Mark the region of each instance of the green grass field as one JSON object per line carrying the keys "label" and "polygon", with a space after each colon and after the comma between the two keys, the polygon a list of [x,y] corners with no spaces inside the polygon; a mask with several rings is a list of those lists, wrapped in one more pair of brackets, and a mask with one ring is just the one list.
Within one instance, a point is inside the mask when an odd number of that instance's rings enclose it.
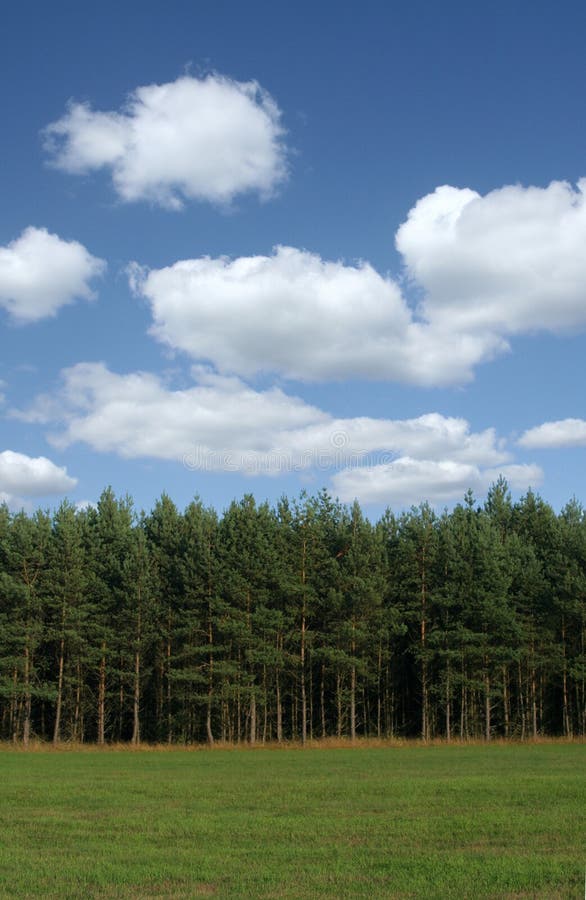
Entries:
{"label": "green grass field", "polygon": [[512,897],[582,898],[584,890],[586,799],[586,744],[547,743],[522,745],[410,746],[238,751],[116,751],[0,752],[0,897],[186,898],[208,896],[232,898],[409,897],[442,898]]}

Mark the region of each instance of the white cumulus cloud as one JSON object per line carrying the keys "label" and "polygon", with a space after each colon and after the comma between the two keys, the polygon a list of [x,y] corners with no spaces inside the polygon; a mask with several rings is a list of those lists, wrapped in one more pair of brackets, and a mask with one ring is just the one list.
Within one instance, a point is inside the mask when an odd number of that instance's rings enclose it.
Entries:
{"label": "white cumulus cloud", "polygon": [[375,271],[368,263],[350,264],[323,260],[320,256],[297,248],[278,246],[270,256],[186,259],[153,271],[134,264],[129,268],[132,288],[149,302],[153,316],[152,334],[167,345],[214,364],[220,371],[248,376],[261,371],[301,380],[360,378],[383,379],[428,386],[462,383],[470,379],[476,366],[509,349],[510,337],[520,333],[577,331],[586,327],[586,212],[584,179],[575,187],[557,181],[544,188],[509,186],[482,196],[471,190],[444,186],[418,201],[397,233],[395,242],[404,260],[406,275],[421,300],[415,310],[396,281]]}
{"label": "white cumulus cloud", "polygon": [[271,256],[242,257],[235,259],[205,257],[181,261],[163,269],[147,271],[134,264],[129,271],[131,287],[149,301],[153,317],[152,334],[167,345],[213,363],[221,371],[249,375],[258,372],[278,372],[290,378],[305,380],[341,379],[351,377],[390,379],[428,385],[468,379],[470,368],[487,350],[483,336],[443,333],[439,339],[423,324],[415,321],[396,283],[380,275],[368,264],[353,265],[322,260],[318,255],[294,248],[278,246]]}
{"label": "white cumulus cloud", "polygon": [[27,323],[54,316],[61,307],[72,303],[77,299],[93,299],[95,295],[90,286],[91,280],[104,272],[106,266],[105,262],[91,255],[85,247],[76,241],[67,241],[43,228],[27,227],[18,238],[0,249],[0,306],[4,307],[16,322]]}
{"label": "white cumulus cloud", "polygon": [[541,483],[543,476],[541,469],[534,465],[503,465],[499,467],[484,469],[480,466],[451,459],[416,459],[405,455],[389,463],[379,465],[347,468],[335,474],[332,479],[334,490],[342,500],[348,502],[357,498],[363,503],[382,503],[392,505],[415,505],[424,500],[437,504],[462,498],[468,488],[481,495],[502,474],[512,488],[521,490],[536,486]]}
{"label": "white cumulus cloud", "polygon": [[575,188],[565,182],[552,182],[547,188],[506,186],[482,196],[472,190],[443,186],[419,200],[397,232],[396,243],[411,278],[425,293],[420,312],[432,328],[451,328],[459,333],[501,336],[545,330],[558,332],[586,326],[586,306],[584,299],[586,288],[586,179],[581,179]]}
{"label": "white cumulus cloud", "polygon": [[226,205],[239,193],[254,191],[268,197],[288,174],[280,111],[274,100],[256,81],[240,82],[218,74],[210,74],[202,78],[184,76],[170,83],[141,86],[134,90],[120,111],[95,112],[88,104],[70,103],[65,115],[45,129],[45,144],[54,166],[76,175],[102,168],[110,169],[115,190],[123,201],[146,200],[170,209],[180,209],[186,200],[204,200]]}
{"label": "white cumulus cloud", "polygon": [[568,418],[563,420],[548,422],[525,431],[518,441],[519,446],[532,449],[542,449],[586,446],[586,420],[574,418]]}
{"label": "white cumulus cloud", "polygon": [[462,495],[467,488],[484,489],[502,472],[514,488],[539,483],[542,473],[535,467],[517,466],[493,429],[473,433],[466,420],[433,413],[410,419],[359,417],[337,418],[277,388],[257,391],[236,377],[219,375],[201,367],[193,370],[194,384],[182,389],[170,388],[160,377],[141,371],[123,375],[112,372],[102,363],[82,363],[63,371],[61,388],[52,396],[40,396],[30,410],[12,413],[22,420],[46,424],[54,428],[50,440],[60,448],[80,441],[101,452],[111,452],[129,458],[149,457],[181,461],[193,470],[272,475],[313,469],[335,474],[332,484],[345,500],[357,496],[365,502],[416,503],[426,499],[436,502]]}
{"label": "white cumulus cloud", "polygon": [[31,457],[8,449],[0,453],[0,499],[12,506],[22,505],[21,498],[41,497],[49,495],[62,494],[74,488],[78,480],[69,476],[65,468],[58,466],[46,457]]}

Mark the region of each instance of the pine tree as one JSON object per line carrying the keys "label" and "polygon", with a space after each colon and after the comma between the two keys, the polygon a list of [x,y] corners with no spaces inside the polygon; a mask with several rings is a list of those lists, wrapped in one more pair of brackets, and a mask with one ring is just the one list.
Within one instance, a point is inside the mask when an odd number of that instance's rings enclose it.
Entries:
{"label": "pine tree", "polygon": [[184,729],[187,741],[197,740],[200,734],[201,723],[205,721],[205,738],[210,745],[214,743],[214,730],[219,727],[221,716],[221,685],[228,673],[225,667],[222,622],[227,610],[219,595],[218,582],[218,519],[214,510],[205,508],[197,498],[187,508],[183,518],[182,547],[180,561],[182,585],[181,616],[183,638],[182,645],[181,670],[185,692],[184,707],[187,713]]}
{"label": "pine tree", "polygon": [[128,645],[128,635],[119,628],[119,621],[124,605],[125,579],[125,565],[132,542],[133,512],[131,498],[117,499],[109,487],[101,495],[95,510],[89,509],[85,523],[85,533],[88,557],[90,562],[90,582],[88,586],[91,596],[94,613],[92,635],[96,687],[96,736],[98,744],[104,744],[106,737],[122,739],[126,701],[126,690],[123,657]]}
{"label": "pine tree", "polygon": [[75,509],[68,501],[64,501],[55,514],[49,552],[49,597],[50,633],[53,639],[57,661],[56,684],[56,697],[53,732],[53,743],[57,744],[61,739],[64,707],[68,713],[70,737],[77,741],[82,732],[84,680],[87,676],[87,617],[89,612],[86,597],[87,582],[85,557],[81,522]]}
{"label": "pine tree", "polygon": [[133,529],[126,556],[123,561],[122,574],[122,604],[118,618],[119,628],[125,639],[125,646],[121,656],[124,682],[129,686],[132,699],[132,720],[131,743],[139,745],[143,733],[142,714],[143,685],[148,677],[147,659],[154,640],[155,613],[153,599],[151,561],[144,529],[141,522]]}
{"label": "pine tree", "polygon": [[28,747],[33,727],[34,701],[52,700],[53,692],[49,684],[43,677],[43,657],[39,650],[45,635],[45,593],[51,523],[48,514],[38,511],[30,519],[23,511],[14,516],[8,538],[8,568],[15,588],[14,607],[15,618],[13,632],[16,644],[16,672],[15,683],[17,699],[17,723],[16,734],[20,733],[24,747]]}
{"label": "pine tree", "polygon": [[178,723],[179,704],[176,695],[175,664],[179,655],[179,669],[181,652],[180,641],[181,623],[177,621],[177,612],[180,608],[183,589],[180,561],[182,542],[182,519],[175,505],[167,495],[163,494],[150,514],[143,520],[151,561],[153,600],[155,608],[157,641],[155,667],[155,719],[157,723],[157,738],[172,743]]}
{"label": "pine tree", "polygon": [[258,703],[264,694],[266,661],[263,656],[263,632],[271,589],[274,585],[276,518],[266,503],[257,507],[253,497],[247,494],[240,503],[232,503],[225,513],[219,529],[219,548],[222,571],[221,580],[222,595],[230,609],[230,621],[228,625],[232,646],[232,662],[237,666],[238,678],[231,691],[233,712],[231,729],[238,741],[245,736],[253,745],[258,737]]}
{"label": "pine tree", "polygon": [[[399,591],[406,621],[409,627],[408,638],[410,654],[417,665],[420,697],[419,733],[424,741],[431,737],[430,705],[431,669],[433,652],[429,644],[429,635],[433,626],[434,576],[436,564],[438,533],[437,517],[428,504],[423,504],[417,509],[413,508],[401,517],[399,523],[399,543],[396,564],[400,571]],[[411,683],[411,677],[407,672],[407,681]],[[407,687],[407,695],[411,697],[411,690]]]}

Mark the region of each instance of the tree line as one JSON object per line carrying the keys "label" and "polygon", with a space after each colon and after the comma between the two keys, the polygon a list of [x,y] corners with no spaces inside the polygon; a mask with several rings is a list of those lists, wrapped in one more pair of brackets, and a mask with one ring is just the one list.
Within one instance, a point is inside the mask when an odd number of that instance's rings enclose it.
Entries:
{"label": "tree line", "polygon": [[427,503],[397,515],[388,509],[376,524],[365,518],[359,505],[343,506],[325,491],[269,506],[246,496],[219,515],[196,498],[182,513],[165,494],[148,514],[135,514],[132,501],[105,490],[95,508],[77,510],[66,501],[53,513],[40,510],[31,515],[0,507],[0,738],[28,743],[33,737],[60,742],[263,742],[366,735],[456,739],[586,734],[586,513],[574,499],[558,514],[533,491],[513,504],[506,482],[500,478],[479,506],[470,492],[452,511],[436,514]]}

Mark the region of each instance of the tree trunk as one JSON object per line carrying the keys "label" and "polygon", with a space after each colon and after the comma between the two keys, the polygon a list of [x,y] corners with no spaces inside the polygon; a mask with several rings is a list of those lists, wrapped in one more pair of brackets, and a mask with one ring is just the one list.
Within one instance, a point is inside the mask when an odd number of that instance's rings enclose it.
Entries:
{"label": "tree trunk", "polygon": [[351,740],[355,742],[356,736],[356,667],[352,665],[351,674],[351,686],[350,709],[350,724]]}
{"label": "tree trunk", "polygon": [[172,696],[171,671],[171,640],[170,636],[172,620],[171,619],[171,614],[169,611],[168,620],[168,634],[166,646],[166,695],[167,717],[167,742],[171,745],[173,738],[172,704],[171,706]]}
{"label": "tree trunk", "polygon": [[133,707],[133,729],[131,741],[135,745],[140,743],[140,653],[137,649],[135,653],[134,678]]}
{"label": "tree trunk", "polygon": [[99,745],[105,744],[105,706],[106,684],[106,643],[103,641],[101,650],[102,652],[99,670],[98,697],[98,726],[97,741]]}
{"label": "tree trunk", "polygon": [[326,725],[325,704],[325,666],[322,662],[320,681],[320,704],[321,726],[322,738],[325,738],[327,733]]}
{"label": "tree trunk", "polygon": [[449,743],[451,739],[451,671],[449,658],[448,657],[446,677],[446,738]]}
{"label": "tree trunk", "polygon": [[141,620],[140,605],[137,617],[137,624],[136,643],[134,665],[134,680],[133,703],[133,728],[131,742],[136,745],[140,743],[140,692],[141,658],[140,652],[141,636],[141,628],[142,624]]}
{"label": "tree trunk", "polygon": [[208,660],[208,687],[206,713],[206,732],[207,740],[210,745],[214,745],[214,738],[212,728],[212,715],[213,693],[213,655],[212,651],[213,643],[213,633],[211,619],[209,623],[208,638],[210,650]]}
{"label": "tree trunk", "polygon": [[73,722],[72,735],[74,741],[78,741],[80,728],[79,727],[80,720],[81,700],[82,685],[81,668],[79,660],[76,665],[76,683],[75,702]]}
{"label": "tree trunk", "polygon": [[467,720],[466,697],[465,677],[466,671],[464,661],[464,656],[462,653],[461,682],[460,715],[460,739],[463,739],[467,733]]}
{"label": "tree trunk", "polygon": [[283,739],[282,714],[280,682],[279,671],[277,668],[275,679],[276,703],[276,730],[277,742],[281,743]]}
{"label": "tree trunk", "polygon": [[307,739],[307,708],[306,685],[305,660],[306,656],[306,560],[307,545],[305,537],[302,544],[302,565],[301,572],[302,594],[301,628],[300,651],[300,676],[301,698],[301,736],[302,744],[305,744]]}
{"label": "tree trunk", "polygon": [[266,664],[263,664],[263,711],[262,734],[262,744],[266,743],[268,724],[268,701],[267,678],[267,673]]}
{"label": "tree trunk", "polygon": [[12,681],[12,693],[10,706],[9,727],[14,742],[17,742],[18,732],[18,695],[17,691],[18,681],[18,671],[16,666],[14,665]]}
{"label": "tree trunk", "polygon": [[62,704],[63,683],[64,665],[64,653],[65,639],[63,634],[60,641],[59,661],[58,666],[58,685],[56,706],[53,739],[53,744],[57,745],[60,739],[60,731]]}
{"label": "tree trunk", "polygon": [[311,649],[308,652],[309,693],[308,718],[308,735],[310,740],[313,740],[313,722],[314,712],[313,701],[314,697],[313,674],[313,668],[311,656]]}
{"label": "tree trunk", "polygon": [[[212,610],[212,583],[210,570],[208,565],[208,646],[209,650],[208,661],[208,688],[206,712],[206,732],[207,740],[210,745],[214,745],[214,739],[212,727],[213,685],[214,666],[213,651],[214,642]],[[208,559],[211,555],[212,549],[208,541]]]}
{"label": "tree trunk", "polygon": [[536,680],[535,657],[535,652],[534,643],[532,640],[531,649],[531,700],[532,722],[532,735],[536,739],[538,731],[537,708],[537,689]]}
{"label": "tree trunk", "polygon": [[31,723],[32,699],[30,679],[30,673],[31,663],[30,654],[29,635],[27,632],[24,655],[24,710],[23,733],[23,746],[28,749],[30,739]]}
{"label": "tree trunk", "polygon": [[251,688],[250,711],[250,744],[253,745],[256,743],[257,719],[256,696],[254,685]]}
{"label": "tree trunk", "polygon": [[502,665],[502,672],[503,696],[504,729],[504,734],[505,738],[508,738],[510,734],[510,717],[508,685],[508,679],[506,666]]}
{"label": "tree trunk", "polygon": [[420,596],[421,602],[420,645],[421,651],[421,672],[422,694],[421,727],[421,734],[423,741],[427,741],[429,736],[428,707],[428,693],[427,672],[426,649],[426,617],[427,613],[426,608],[427,603],[426,586],[426,549],[424,544],[421,554],[421,567],[420,571],[421,585],[421,592]]}
{"label": "tree trunk", "polygon": [[382,641],[379,641],[377,664],[377,737],[381,738],[382,712]]}
{"label": "tree trunk", "polygon": [[353,662],[351,669],[350,698],[350,728],[351,740],[354,742],[356,738],[356,667],[354,663],[356,650],[355,635],[355,623],[353,619],[352,624],[352,632],[351,651]]}
{"label": "tree trunk", "polygon": [[584,599],[582,599],[581,634],[580,640],[581,660],[581,673],[580,680],[575,679],[575,689],[577,704],[577,722],[579,733],[583,736],[586,732],[586,651]]}
{"label": "tree trunk", "polygon": [[484,677],[484,695],[485,717],[485,740],[490,742],[491,736],[491,707],[490,684],[490,677],[488,671],[486,671]]}
{"label": "tree trunk", "polygon": [[563,661],[562,682],[562,710],[563,734],[567,737],[571,735],[572,730],[569,713],[568,691],[567,674],[567,661],[566,634],[565,617],[562,617],[562,626],[561,630],[562,642],[562,657]]}

